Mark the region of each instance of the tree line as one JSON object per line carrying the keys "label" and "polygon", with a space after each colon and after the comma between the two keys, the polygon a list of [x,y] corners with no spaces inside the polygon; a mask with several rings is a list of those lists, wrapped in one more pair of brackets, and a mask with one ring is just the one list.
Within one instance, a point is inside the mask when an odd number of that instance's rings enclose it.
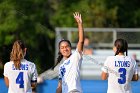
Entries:
{"label": "tree line", "polygon": [[[26,58],[34,62],[37,66],[38,72],[41,73],[46,70],[53,66],[55,61],[54,57],[55,51],[55,27],[76,27],[76,25],[72,16],[73,12],[77,11],[81,13],[83,17],[84,25],[84,27],[109,27],[132,28],[139,27],[140,25],[140,5],[139,0],[84,0],[0,0],[0,60],[0,64],[4,64],[8,61],[9,61],[9,56],[12,46],[13,42],[18,39],[22,40],[26,43],[28,50]],[[135,36],[139,37],[140,34],[133,33],[132,35]],[[3,66],[1,65],[0,68],[1,74],[3,71]]]}

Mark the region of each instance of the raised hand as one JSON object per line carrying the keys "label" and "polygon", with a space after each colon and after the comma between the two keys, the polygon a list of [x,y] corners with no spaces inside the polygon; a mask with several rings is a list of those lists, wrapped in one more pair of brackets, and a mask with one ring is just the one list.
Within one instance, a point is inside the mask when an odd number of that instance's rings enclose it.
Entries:
{"label": "raised hand", "polygon": [[78,25],[78,29],[79,35],[78,34],[79,38],[78,43],[77,45],[77,48],[80,54],[82,54],[83,49],[84,37],[84,29],[83,28],[81,14],[78,12],[74,12],[76,13],[73,13],[75,19]]}
{"label": "raised hand", "polygon": [[81,15],[79,12],[74,12],[76,13],[73,13],[75,19],[78,24],[82,24],[82,20]]}

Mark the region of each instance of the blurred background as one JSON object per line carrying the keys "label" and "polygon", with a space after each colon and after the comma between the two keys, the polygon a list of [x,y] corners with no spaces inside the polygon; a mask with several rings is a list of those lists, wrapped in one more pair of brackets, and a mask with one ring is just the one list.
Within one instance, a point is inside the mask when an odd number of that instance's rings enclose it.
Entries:
{"label": "blurred background", "polygon": [[[113,42],[118,38],[122,38],[127,40],[129,44],[129,48],[128,52],[129,56],[131,56],[136,60],[139,66],[140,54],[140,0],[79,0],[0,0],[0,89],[0,93],[7,93],[7,89],[4,83],[3,78],[3,67],[5,63],[9,61],[10,56],[9,55],[11,51],[13,42],[18,39],[22,40],[26,43],[27,47],[27,52],[26,59],[31,61],[35,63],[39,74],[38,81],[38,88],[34,89],[36,93],[54,93],[57,86],[58,66],[53,70],[50,69],[55,63],[58,51],[58,42],[62,39],[69,39],[72,43],[73,50],[75,49],[78,37],[77,26],[73,17],[73,12],[77,11],[81,13],[82,15],[85,32],[84,57],[83,63],[81,67],[81,80],[83,91],[85,93],[106,93],[107,89],[107,81],[101,81],[101,77],[100,77],[102,65],[107,56],[114,55],[112,48],[113,46]],[[140,81],[136,82],[132,82],[132,88],[134,93],[140,93],[138,89],[140,86]]]}

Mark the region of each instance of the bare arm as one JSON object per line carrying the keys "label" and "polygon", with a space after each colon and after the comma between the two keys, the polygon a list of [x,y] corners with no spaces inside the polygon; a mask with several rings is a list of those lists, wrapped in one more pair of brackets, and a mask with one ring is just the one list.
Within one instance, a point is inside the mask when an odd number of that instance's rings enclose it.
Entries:
{"label": "bare arm", "polygon": [[108,76],[108,74],[104,72],[102,72],[101,76],[102,80],[106,80]]}
{"label": "bare arm", "polygon": [[56,93],[62,93],[62,82],[63,81],[59,80],[57,90],[56,88]]}
{"label": "bare arm", "polygon": [[139,78],[138,74],[134,74],[132,78],[132,81],[137,81]]}
{"label": "bare arm", "polygon": [[81,14],[77,12],[76,12],[73,14],[76,21],[78,25],[79,39],[77,46],[79,52],[81,53],[83,50],[84,38],[84,34],[82,22]]}
{"label": "bare arm", "polygon": [[35,83],[31,83],[31,87],[34,88],[36,88],[37,84],[37,82],[33,82]]}
{"label": "bare arm", "polygon": [[5,83],[8,88],[9,86],[9,81],[8,77],[6,77],[4,76]]}

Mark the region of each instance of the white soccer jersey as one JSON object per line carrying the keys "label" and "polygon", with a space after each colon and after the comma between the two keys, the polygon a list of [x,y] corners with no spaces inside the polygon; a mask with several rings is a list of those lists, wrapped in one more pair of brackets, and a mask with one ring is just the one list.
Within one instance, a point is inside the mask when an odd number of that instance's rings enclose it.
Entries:
{"label": "white soccer jersey", "polygon": [[7,77],[8,77],[9,81],[9,86],[8,93],[32,93],[31,82],[37,82],[37,76],[38,76],[35,64],[24,59],[21,60],[21,65],[20,70],[16,70],[14,65],[13,61],[7,62],[4,67],[4,76]]}
{"label": "white soccer jersey", "polygon": [[116,55],[118,56],[109,56],[106,60],[104,64],[104,66],[102,70],[107,73],[108,73],[108,89],[107,93],[132,93],[131,86],[131,84],[130,83],[134,74],[138,74],[138,70],[137,68],[136,61],[131,58],[127,56],[120,56]]}
{"label": "white soccer jersey", "polygon": [[82,93],[80,82],[80,67],[82,62],[82,58],[80,54],[77,49],[76,50],[68,59],[63,62],[64,63],[60,65],[59,70],[59,80],[62,80],[62,93],[67,93],[73,90],[76,90],[80,92],[81,93]]}

